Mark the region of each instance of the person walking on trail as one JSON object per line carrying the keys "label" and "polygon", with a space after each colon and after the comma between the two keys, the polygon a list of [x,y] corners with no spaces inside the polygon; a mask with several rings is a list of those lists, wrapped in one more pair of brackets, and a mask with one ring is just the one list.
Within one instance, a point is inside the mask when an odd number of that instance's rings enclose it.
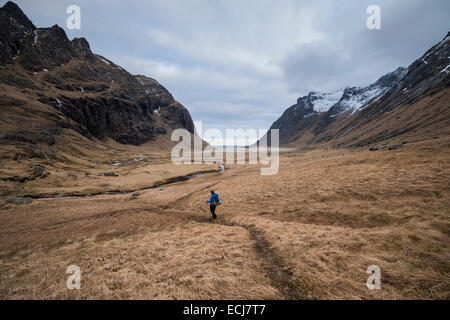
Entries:
{"label": "person walking on trail", "polygon": [[210,210],[213,219],[217,219],[217,215],[215,214],[215,210],[217,205],[220,205],[219,195],[212,190],[211,191],[211,195],[209,200],[207,201],[206,202],[210,204]]}

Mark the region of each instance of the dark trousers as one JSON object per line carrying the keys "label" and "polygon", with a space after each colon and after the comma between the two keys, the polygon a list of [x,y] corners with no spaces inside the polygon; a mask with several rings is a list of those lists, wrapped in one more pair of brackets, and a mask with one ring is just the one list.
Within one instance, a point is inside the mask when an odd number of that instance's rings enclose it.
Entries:
{"label": "dark trousers", "polygon": [[215,213],[216,205],[214,204],[210,204],[210,211],[212,214],[212,216],[214,219],[218,217],[217,216]]}

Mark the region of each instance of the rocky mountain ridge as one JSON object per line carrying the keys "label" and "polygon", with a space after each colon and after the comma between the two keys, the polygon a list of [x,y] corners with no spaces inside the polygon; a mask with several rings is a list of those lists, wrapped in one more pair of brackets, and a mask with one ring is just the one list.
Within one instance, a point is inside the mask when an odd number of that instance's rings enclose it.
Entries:
{"label": "rocky mountain ridge", "polygon": [[111,138],[120,143],[138,145],[157,139],[160,135],[166,135],[176,128],[185,128],[194,134],[194,126],[189,112],[160,84],[156,80],[140,75],[133,75],[104,57],[92,53],[88,41],[83,38],[68,39],[63,29],[56,25],[49,28],[36,28],[16,4],[8,2],[0,10],[0,85],[4,89],[0,97],[2,119],[21,119],[20,109],[11,106],[24,106],[35,109],[35,118],[31,119],[28,127],[19,121],[13,126],[0,123],[3,139],[34,143],[41,142],[51,144],[62,129],[71,129],[90,139],[94,138],[100,140]]}
{"label": "rocky mountain ridge", "polygon": [[[280,145],[287,145],[315,146],[325,144],[336,146],[362,146],[394,137],[410,131],[410,129],[398,130],[405,124],[399,123],[391,123],[389,128],[385,129],[383,133],[369,133],[370,137],[361,138],[367,133],[359,130],[380,117],[388,116],[389,112],[399,107],[412,105],[427,97],[434,97],[439,93],[446,95],[440,103],[446,112],[440,115],[446,115],[450,104],[448,96],[448,89],[450,82],[449,72],[450,62],[450,31],[443,40],[434,46],[407,68],[400,68],[385,75],[369,86],[363,87],[350,87],[330,93],[322,93],[312,92],[305,96],[298,99],[296,104],[287,109],[280,118],[273,123],[270,129],[280,129]],[[350,140],[342,139],[352,132],[358,132]],[[418,123],[409,127],[422,127]],[[433,113],[432,108],[428,112]],[[390,131],[389,135],[386,131]]]}

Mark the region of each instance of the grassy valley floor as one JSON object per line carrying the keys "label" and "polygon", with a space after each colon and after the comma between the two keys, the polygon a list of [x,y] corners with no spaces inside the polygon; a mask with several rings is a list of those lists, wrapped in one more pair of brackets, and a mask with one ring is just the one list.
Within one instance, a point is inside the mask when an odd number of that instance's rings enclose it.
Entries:
{"label": "grassy valley floor", "polygon": [[[0,199],[0,299],[317,299],[450,299],[450,139],[443,138],[430,141],[407,144],[402,149],[370,152],[366,149],[321,150],[285,152],[281,154],[279,174],[261,177],[258,165],[229,165],[226,172],[209,173],[193,179],[142,191],[135,200],[128,194],[36,199],[28,204],[13,204]],[[123,166],[117,177],[100,178],[114,179],[114,186],[143,186],[147,181],[141,175],[152,170],[152,160],[129,169]],[[223,203],[218,209],[219,221],[209,221],[206,203],[211,188],[218,192]],[[367,267],[375,264],[381,268],[381,290],[370,290],[366,287]],[[81,290],[68,290],[66,268],[73,264],[81,267]],[[170,177],[193,172],[192,166],[177,167],[159,160]],[[77,190],[99,189],[104,182],[85,178],[77,180]],[[39,190],[35,185],[35,192],[46,192],[43,181]],[[62,187],[50,186],[51,192],[56,192]],[[205,165],[201,170],[212,169]],[[66,188],[65,182],[57,182]]]}

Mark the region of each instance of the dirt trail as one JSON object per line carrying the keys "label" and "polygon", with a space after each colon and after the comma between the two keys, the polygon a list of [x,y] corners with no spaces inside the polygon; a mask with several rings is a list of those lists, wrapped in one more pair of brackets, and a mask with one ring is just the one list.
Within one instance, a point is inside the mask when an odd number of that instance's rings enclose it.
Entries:
{"label": "dirt trail", "polygon": [[292,273],[289,267],[285,265],[277,252],[273,249],[260,231],[253,225],[248,225],[240,224],[221,219],[215,221],[219,224],[231,227],[240,227],[245,229],[249,234],[250,239],[254,242],[256,252],[262,261],[266,270],[266,274],[275,288],[283,295],[286,300],[303,300],[308,298],[305,290],[300,290],[299,285],[294,282],[292,278]]}
{"label": "dirt trail", "polygon": [[[261,231],[258,230],[255,225],[251,225],[239,224],[222,218],[213,222],[211,222],[230,227],[239,227],[244,229],[248,232],[250,240],[254,242],[255,251],[260,258],[266,272],[266,275],[270,280],[273,286],[288,300],[299,300],[308,298],[305,290],[300,290],[301,286],[295,283],[292,278],[292,273],[289,267],[284,264],[280,255],[275,251],[264,237]],[[191,192],[164,207],[164,209],[174,209],[180,206],[180,204],[200,192],[207,190],[220,183],[220,180]],[[203,217],[198,219],[194,219],[195,221],[204,223]],[[197,217],[194,212],[191,217]]]}
{"label": "dirt trail", "polygon": [[[292,278],[292,273],[289,267],[284,264],[280,255],[275,251],[264,237],[261,231],[258,230],[255,225],[250,225],[240,224],[221,218],[213,222],[208,222],[231,227],[239,227],[244,229],[248,232],[250,240],[254,243],[255,250],[263,265],[266,271],[266,275],[270,280],[273,286],[288,300],[299,300],[308,298],[305,290],[300,290],[301,286],[295,283]],[[191,192],[169,204],[163,207],[166,209],[176,209],[184,202],[198,193],[207,190],[220,183],[220,180]],[[204,218],[200,218],[194,213],[192,213],[193,220],[202,223],[206,223]]]}

